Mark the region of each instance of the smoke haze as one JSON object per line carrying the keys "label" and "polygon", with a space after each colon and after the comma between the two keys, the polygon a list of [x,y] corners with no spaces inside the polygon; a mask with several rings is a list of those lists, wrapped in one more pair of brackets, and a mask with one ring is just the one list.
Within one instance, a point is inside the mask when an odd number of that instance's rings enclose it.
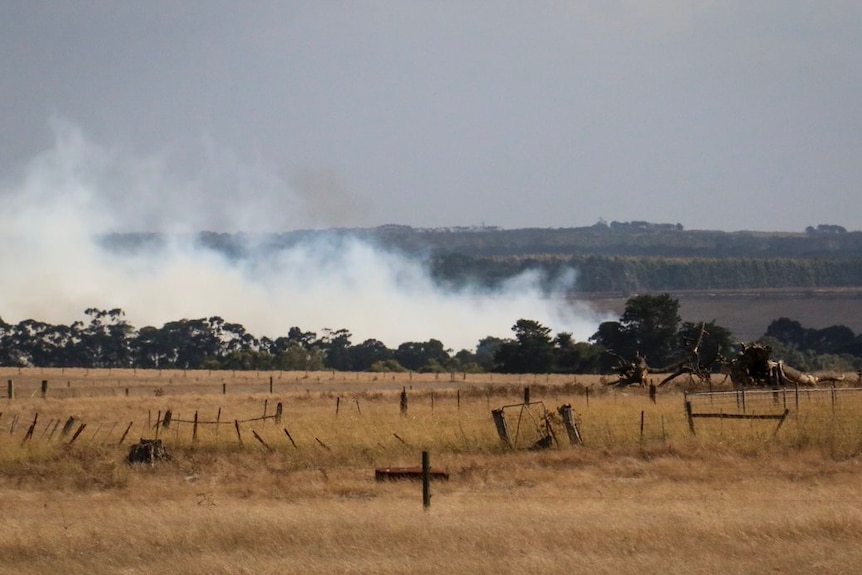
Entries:
{"label": "smoke haze", "polygon": [[[277,251],[255,245],[255,232],[285,231],[311,219],[329,224],[352,206],[332,174],[310,173],[290,184],[264,166],[247,166],[211,142],[204,143],[196,179],[181,177],[171,168],[178,160],[169,153],[143,158],[94,144],[72,123],[54,120],[54,146],[2,180],[3,221],[0,257],[5,273],[0,276],[0,317],[11,324],[27,319],[66,324],[83,318],[84,308],[122,308],[134,327],[160,326],[168,321],[217,315],[243,325],[255,336],[279,337],[294,325],[310,331],[345,328],[352,332],[354,344],[373,337],[393,348],[406,341],[439,339],[451,349],[473,349],[483,336],[508,337],[517,318],[536,319],[556,332],[568,331],[583,341],[596,330],[599,320],[585,305],[567,303],[561,296],[574,280],[574,271],[561,281],[554,298],[540,290],[541,278],[527,272],[492,292],[473,288],[450,292],[434,284],[423,261],[382,249],[350,235],[332,234]],[[194,242],[194,233],[203,231],[248,232],[244,258],[234,259]],[[105,249],[99,239],[108,233],[157,232],[166,234],[164,244],[131,251]]]}

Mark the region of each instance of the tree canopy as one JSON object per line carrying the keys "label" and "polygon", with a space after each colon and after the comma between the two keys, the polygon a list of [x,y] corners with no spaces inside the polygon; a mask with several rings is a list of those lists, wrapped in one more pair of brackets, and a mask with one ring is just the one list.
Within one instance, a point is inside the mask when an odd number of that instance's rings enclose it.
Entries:
{"label": "tree canopy", "polygon": [[[479,340],[474,350],[465,349],[454,352],[437,339],[403,342],[394,349],[373,338],[354,344],[348,329],[324,329],[322,335],[293,326],[285,334],[274,339],[252,335],[241,324],[229,322],[218,316],[170,321],[160,327],[147,326],[137,329],[126,321],[124,310],[88,308],[84,311],[87,320],[59,326],[29,318],[14,325],[0,320],[0,366],[173,369],[340,370],[465,372],[488,371],[514,373],[611,373],[614,354],[628,358],[645,355],[651,366],[668,367],[683,359],[697,341],[701,358],[731,357],[734,339],[730,331],[712,321],[681,321],[678,302],[667,294],[634,296],[628,300],[620,320],[603,322],[588,341],[576,341],[568,331],[554,334],[551,328],[531,319],[519,318],[512,326],[512,337],[506,338],[490,335]],[[862,369],[862,337],[842,324],[821,329],[804,328],[799,322],[782,316],[771,323],[764,337],[794,365],[804,370],[826,365],[830,369]]]}

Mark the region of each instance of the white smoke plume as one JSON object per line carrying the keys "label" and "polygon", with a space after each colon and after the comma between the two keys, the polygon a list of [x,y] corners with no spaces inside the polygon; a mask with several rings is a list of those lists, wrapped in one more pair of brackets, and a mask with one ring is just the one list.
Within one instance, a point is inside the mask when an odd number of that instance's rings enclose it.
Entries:
{"label": "white smoke plume", "polygon": [[[6,174],[0,186],[3,217],[0,221],[0,317],[11,324],[28,318],[57,324],[83,320],[85,308],[124,309],[128,321],[137,328],[182,319],[216,316],[241,324],[255,336],[279,337],[294,325],[308,331],[343,328],[352,332],[354,344],[373,337],[393,348],[404,342],[438,339],[451,349],[473,349],[483,336],[510,337],[512,325],[520,318],[537,320],[556,332],[569,331],[582,341],[594,332],[600,319],[585,305],[547,297],[539,287],[540,278],[528,272],[493,292],[476,288],[447,291],[434,283],[424,263],[351,236],[316,234],[328,238],[305,242],[274,252],[259,250],[251,239],[246,247],[251,257],[235,259],[194,243],[193,231],[283,231],[310,224],[309,213],[318,210],[275,175],[262,168],[249,169],[228,154],[208,151],[200,177],[192,181],[173,175],[169,154],[142,159],[94,145],[71,124],[55,121],[55,145],[14,174]],[[170,240],[155,248],[128,252],[105,249],[98,239],[112,232],[164,232]]]}

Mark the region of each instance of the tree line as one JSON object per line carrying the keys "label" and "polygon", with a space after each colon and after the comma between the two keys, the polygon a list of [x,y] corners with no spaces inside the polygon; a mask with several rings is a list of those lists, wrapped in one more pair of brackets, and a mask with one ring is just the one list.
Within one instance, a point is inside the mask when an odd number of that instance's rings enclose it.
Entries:
{"label": "tree line", "polygon": [[719,258],[681,257],[648,257],[585,255],[567,256],[530,256],[506,258],[477,257],[451,253],[436,255],[431,262],[432,275],[438,283],[448,286],[464,287],[470,285],[480,285],[491,288],[499,286],[508,279],[529,270],[540,270],[545,289],[552,290],[568,270],[578,269],[573,288],[579,292],[606,292],[627,293],[690,290],[770,289],[781,288],[842,288],[862,286],[862,257],[822,258],[761,258],[735,257]]}
{"label": "tree line", "polygon": [[[241,256],[249,237],[254,237],[255,243],[277,251],[306,242],[349,236],[405,253],[435,253],[500,258],[545,255],[616,255],[623,256],[724,258],[728,257],[787,258],[862,256],[862,231],[848,231],[841,226],[827,225],[808,226],[804,232],[729,232],[713,230],[684,230],[680,224],[660,224],[636,222],[600,222],[592,226],[567,228],[530,228],[506,229],[490,226],[470,228],[414,228],[409,226],[391,225],[368,228],[305,230],[265,234],[237,234],[202,232],[196,236],[200,244],[230,255]],[[106,238],[108,244],[120,243],[126,246],[158,239],[158,234],[141,235],[117,234]]]}
{"label": "tree line", "polygon": [[[534,320],[520,318],[512,325],[512,337],[487,336],[479,340],[475,349],[454,352],[437,339],[405,342],[392,349],[374,338],[355,343],[348,329],[325,330],[320,334],[292,326],[283,337],[256,337],[241,325],[216,317],[171,321],[159,327],[147,326],[137,329],[126,321],[124,310],[89,308],[84,312],[88,319],[67,325],[47,323],[30,319],[11,325],[0,319],[0,367],[49,367],[182,369],[387,371],[538,373],[609,373],[618,357],[645,356],[653,367],[670,366],[684,358],[696,340],[702,357],[716,359],[732,357],[736,344],[730,331],[716,323],[683,321],[679,314],[679,301],[666,294],[632,296],[619,320],[604,322],[587,341],[577,341],[569,332],[552,333],[552,329]],[[777,357],[802,370],[835,369],[845,371],[862,369],[862,337],[845,326],[834,326],[820,330],[806,328],[786,317],[772,322],[762,340],[773,345]]]}

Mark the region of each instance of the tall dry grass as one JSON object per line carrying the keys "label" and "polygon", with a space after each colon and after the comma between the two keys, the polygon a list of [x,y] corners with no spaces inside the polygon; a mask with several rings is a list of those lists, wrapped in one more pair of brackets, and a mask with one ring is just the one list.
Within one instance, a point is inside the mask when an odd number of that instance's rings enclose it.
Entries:
{"label": "tall dry grass", "polygon": [[[296,374],[309,386],[268,389],[268,374],[260,374],[262,390],[251,391],[230,380],[223,396],[221,374],[79,373],[60,396],[57,373],[33,373],[35,395],[0,401],[0,573],[440,573],[594,572],[605,573],[855,573],[862,561],[862,497],[858,496],[861,410],[848,400],[834,412],[831,405],[813,405],[804,413],[791,414],[777,433],[775,421],[696,421],[697,435],[690,434],[679,391],[663,390],[652,404],[643,390],[611,391],[590,386],[586,378],[501,378],[494,381],[384,380],[332,381],[332,374]],[[579,416],[585,446],[570,447],[562,434],[559,447],[545,451],[509,450],[498,439],[489,410],[521,401],[524,386],[550,409],[570,402]],[[129,466],[123,460],[130,442],[155,435],[154,421],[169,408],[176,419],[222,420],[219,426],[201,424],[194,442],[190,423],[157,429],[173,458],[153,466]],[[421,450],[430,450],[432,465],[448,470],[451,480],[432,484],[432,507],[422,510],[420,485],[410,482],[375,482],[373,470],[379,466],[418,465]],[[75,442],[50,435],[50,421],[65,421],[71,415],[88,425]],[[232,422],[272,414],[278,401],[284,405],[283,421],[252,421],[240,424],[241,445]],[[52,384],[47,398],[38,397],[39,381],[46,376]],[[408,414],[399,413],[399,390],[408,390]],[[32,440],[22,441],[37,412],[39,417]],[[194,382],[163,384],[165,378],[198,377]],[[122,446],[117,440],[131,421],[132,428]],[[255,440],[253,429],[270,448]]]}

